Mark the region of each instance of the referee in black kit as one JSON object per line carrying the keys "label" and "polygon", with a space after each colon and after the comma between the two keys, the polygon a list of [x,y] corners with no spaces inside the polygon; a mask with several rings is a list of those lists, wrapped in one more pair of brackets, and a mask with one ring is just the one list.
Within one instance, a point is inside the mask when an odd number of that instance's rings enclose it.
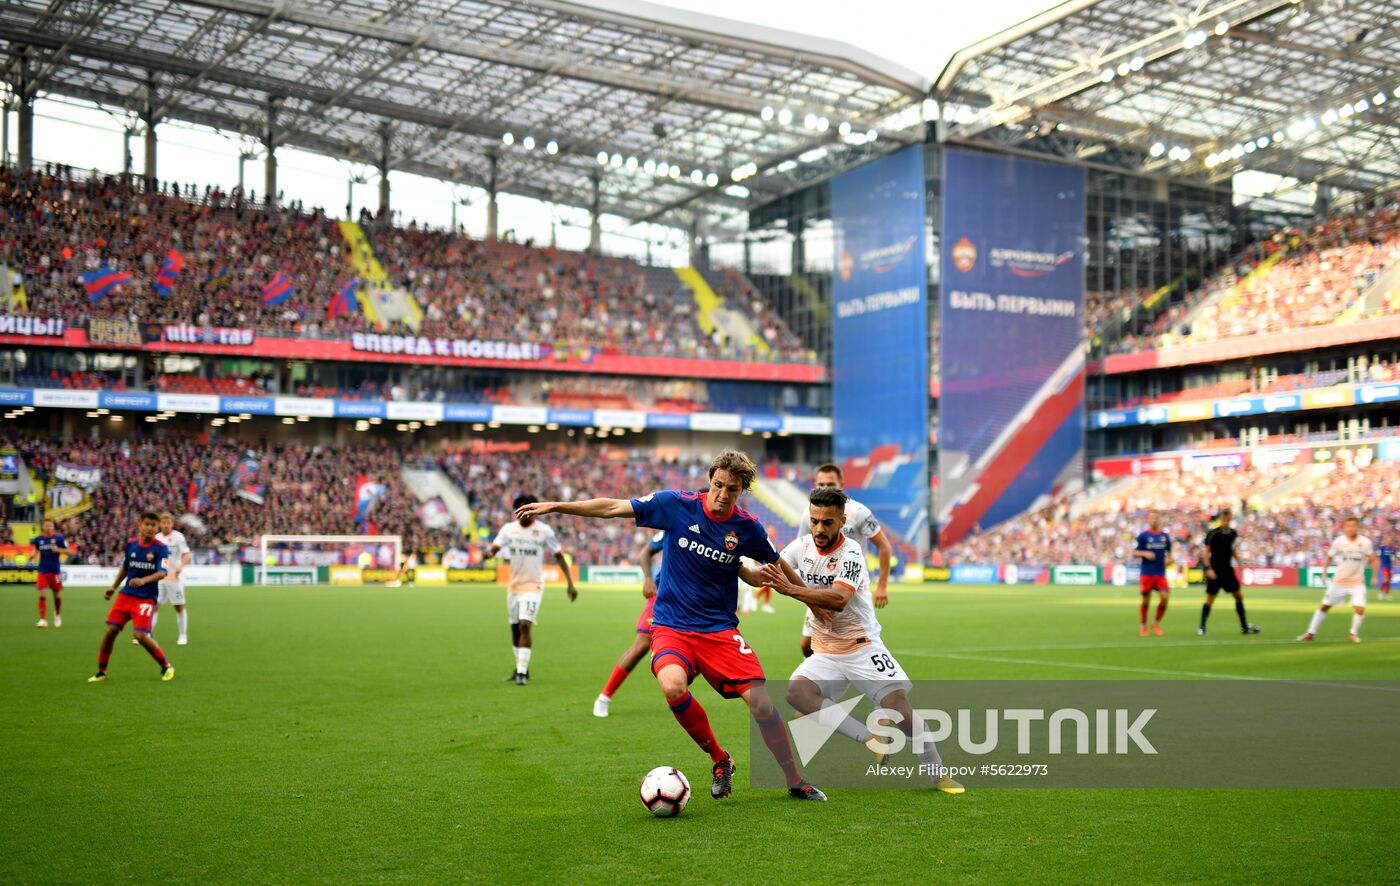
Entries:
{"label": "referee in black kit", "polygon": [[1223,590],[1233,595],[1242,634],[1258,634],[1260,629],[1247,621],[1240,581],[1234,569],[1236,559],[1235,546],[1239,535],[1232,526],[1233,511],[1227,507],[1219,513],[1215,526],[1208,531],[1204,540],[1205,557],[1206,598],[1202,608],[1198,635],[1205,636],[1207,632],[1206,624],[1216,597]]}

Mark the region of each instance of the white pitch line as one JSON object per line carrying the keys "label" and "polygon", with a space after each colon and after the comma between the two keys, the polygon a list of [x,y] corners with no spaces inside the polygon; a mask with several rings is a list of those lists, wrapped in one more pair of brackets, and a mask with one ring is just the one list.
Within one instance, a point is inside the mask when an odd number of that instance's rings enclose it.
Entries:
{"label": "white pitch line", "polygon": [[1183,677],[1193,677],[1216,680],[1233,680],[1271,682],[1341,688],[1352,688],[1391,692],[1400,692],[1400,686],[1378,686],[1345,682],[1286,679],[1258,676],[1113,665],[1016,658],[944,652],[934,652],[899,650],[896,655],[938,658],[980,662],[1067,668],[1129,673],[1153,674]]}
{"label": "white pitch line", "polygon": [[[1042,651],[1116,649],[1135,649],[1237,646],[1241,648],[1263,645],[1298,646],[1301,642],[1294,639],[1246,640],[1241,639],[1221,640],[1156,640],[1149,638],[1133,642],[1111,643],[1060,644],[1030,646],[954,648],[946,651],[960,653]],[[1400,637],[1386,637],[1373,640],[1365,640],[1366,644],[1374,644],[1400,642]],[[1333,641],[1319,640],[1314,644],[1333,645]],[[1344,641],[1337,640],[1334,644],[1339,645]]]}

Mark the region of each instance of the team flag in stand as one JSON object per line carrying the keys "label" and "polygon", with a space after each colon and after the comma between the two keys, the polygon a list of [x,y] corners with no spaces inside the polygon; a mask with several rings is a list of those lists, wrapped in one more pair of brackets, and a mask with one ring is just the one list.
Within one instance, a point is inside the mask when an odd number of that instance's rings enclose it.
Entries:
{"label": "team flag in stand", "polygon": [[270,283],[261,290],[261,300],[264,305],[280,305],[286,302],[295,292],[295,288],[289,278],[282,272],[278,272]]}
{"label": "team flag in stand", "polygon": [[228,483],[235,495],[259,506],[265,503],[265,485],[254,482],[261,465],[261,459],[250,449],[236,464],[229,477]]}
{"label": "team flag in stand", "polygon": [[231,279],[231,275],[227,265],[223,265],[216,270],[210,273],[205,279],[202,285],[205,291],[215,290],[216,291],[229,283]]}
{"label": "team flag in stand", "polygon": [[327,310],[327,318],[332,319],[354,313],[359,307],[357,292],[359,285],[358,279],[352,279],[344,285],[330,301]]}
{"label": "team flag in stand", "polygon": [[105,265],[96,270],[83,273],[84,288],[91,302],[96,303],[118,286],[130,280],[130,274],[117,271]]}
{"label": "team flag in stand", "polygon": [[367,476],[360,474],[357,478],[355,489],[355,508],[353,516],[354,522],[363,529],[368,523],[368,519],[374,505],[379,497],[385,492],[386,488],[384,484],[372,482]]}
{"label": "team flag in stand", "polygon": [[185,268],[185,257],[176,250],[172,249],[168,251],[167,256],[154,280],[154,289],[162,298],[168,298],[179,274]]}
{"label": "team flag in stand", "polygon": [[205,488],[206,480],[203,475],[197,475],[188,485],[186,510],[191,514],[198,514],[209,507],[209,502]]}

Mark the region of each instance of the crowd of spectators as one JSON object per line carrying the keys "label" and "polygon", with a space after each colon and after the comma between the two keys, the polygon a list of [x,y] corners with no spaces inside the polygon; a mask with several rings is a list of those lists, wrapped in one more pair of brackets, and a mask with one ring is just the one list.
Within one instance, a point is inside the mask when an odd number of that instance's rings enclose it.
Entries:
{"label": "crowd of spectators", "polygon": [[1232,509],[1240,539],[1237,549],[1243,564],[1300,567],[1322,564],[1327,548],[1346,516],[1357,515],[1373,541],[1393,537],[1400,517],[1400,464],[1389,462],[1338,462],[1336,470],[1260,508],[1257,496],[1297,474],[1298,466],[1251,467],[1200,472],[1156,473],[1114,483],[1108,490],[1094,489],[1060,499],[967,538],[946,552],[950,563],[1007,563],[1050,566],[1075,563],[1104,564],[1129,562],[1137,534],[1145,529],[1149,515],[1157,512],[1174,541],[1175,561],[1183,565],[1194,564],[1200,554],[1207,524],[1223,507]]}
{"label": "crowd of spectators", "polygon": [[[143,509],[169,510],[178,515],[199,559],[234,557],[264,534],[354,534],[361,531],[403,535],[405,549],[464,550],[478,563],[498,528],[510,520],[514,497],[528,493],[545,500],[610,496],[627,497],[662,488],[699,489],[705,486],[705,463],[671,460],[623,449],[558,447],[515,452],[451,447],[407,449],[375,442],[356,446],[253,442],[205,435],[92,440],[21,437],[0,442],[15,446],[43,483],[60,461],[99,468],[102,473],[90,510],[64,521],[63,527],[85,562],[114,563]],[[556,516],[549,521],[570,554],[583,564],[633,563],[644,534],[629,521],[598,521]],[[404,484],[401,473],[404,464],[437,466],[459,487],[471,505],[478,533],[472,534],[465,525],[431,530],[418,515],[421,503]],[[386,487],[374,504],[367,524],[355,522],[356,488],[359,477]],[[242,481],[260,489],[261,504],[241,495],[229,479],[237,464],[250,458],[259,463],[255,473]],[[191,496],[191,483],[203,490]]]}
{"label": "crowd of spectators", "polygon": [[[149,190],[116,176],[81,176],[62,166],[28,175],[0,169],[0,257],[23,274],[31,313],[75,323],[94,317],[251,328],[282,336],[336,338],[367,327],[362,311],[330,318],[330,298],[356,276],[348,249],[335,223],[319,209],[306,210],[299,204],[267,207],[240,193],[164,182]],[[806,350],[788,346],[793,339],[780,318],[765,310],[754,322],[777,347],[767,356],[744,343],[716,343],[698,328],[693,301],[655,293],[647,283],[646,269],[634,261],[503,242],[479,242],[451,233],[370,223],[367,233],[391,285],[407,289],[423,310],[422,334],[438,337],[525,341],[593,350],[705,358],[813,360]],[[83,273],[106,267],[132,278],[93,303],[83,288]],[[170,250],[179,251],[186,263],[168,297],[157,296],[152,284]],[[264,305],[261,292],[280,272],[294,285],[295,293],[282,304]]]}
{"label": "crowd of spectators", "polygon": [[[1124,336],[1112,345],[1117,352],[1174,347],[1331,324],[1345,318],[1363,319],[1356,300],[1400,258],[1400,202],[1394,197],[1380,205],[1354,214],[1335,217],[1305,230],[1291,228],[1279,231],[1198,287],[1140,334]],[[1380,300],[1374,314],[1389,313],[1400,309],[1399,299]],[[1354,318],[1346,313],[1354,308]]]}
{"label": "crowd of spectators", "polygon": [[1259,394],[1285,393],[1329,387],[1349,382],[1363,384],[1391,381],[1400,378],[1400,365],[1384,359],[1371,359],[1365,367],[1354,372],[1347,369],[1334,369],[1235,379],[1191,387],[1155,396],[1141,396],[1116,402],[1111,408],[1129,408],[1138,406],[1218,399]]}

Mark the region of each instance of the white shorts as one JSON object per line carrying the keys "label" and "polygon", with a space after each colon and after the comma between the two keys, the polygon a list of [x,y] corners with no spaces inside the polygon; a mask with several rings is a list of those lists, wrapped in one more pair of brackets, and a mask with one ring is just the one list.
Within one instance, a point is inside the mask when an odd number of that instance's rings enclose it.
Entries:
{"label": "white shorts", "polygon": [[1367,590],[1365,585],[1342,587],[1329,583],[1322,600],[1323,605],[1334,606],[1344,605],[1349,602],[1354,607],[1364,607],[1366,603]]}
{"label": "white shorts", "polygon": [[508,622],[513,625],[525,621],[533,623],[538,622],[538,613],[543,597],[543,592],[524,592],[515,594],[507,593]]}
{"label": "white shorts", "polygon": [[158,586],[158,593],[157,604],[186,605],[184,587],[182,582],[175,582],[159,581]]}
{"label": "white shorts", "polygon": [[793,673],[791,679],[804,677],[817,683],[825,696],[833,700],[839,700],[851,685],[878,705],[887,694],[897,690],[909,691],[913,687],[899,664],[881,642],[874,641],[852,652],[843,654],[816,653],[805,659]]}

